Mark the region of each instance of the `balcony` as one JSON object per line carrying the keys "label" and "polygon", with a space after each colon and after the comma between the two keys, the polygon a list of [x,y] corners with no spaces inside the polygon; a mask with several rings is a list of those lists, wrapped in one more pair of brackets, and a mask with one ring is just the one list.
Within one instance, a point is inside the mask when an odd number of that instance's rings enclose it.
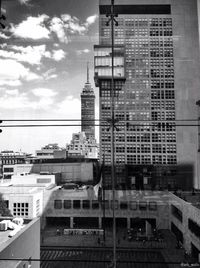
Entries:
{"label": "balcony", "polygon": [[[94,59],[95,77],[94,75],[95,84],[98,88],[99,84],[99,80],[108,80],[112,79],[112,48],[111,46],[95,45],[94,47],[94,51],[95,55]],[[114,80],[123,80],[125,81],[125,58],[124,46],[119,46],[119,45],[114,47]]]}

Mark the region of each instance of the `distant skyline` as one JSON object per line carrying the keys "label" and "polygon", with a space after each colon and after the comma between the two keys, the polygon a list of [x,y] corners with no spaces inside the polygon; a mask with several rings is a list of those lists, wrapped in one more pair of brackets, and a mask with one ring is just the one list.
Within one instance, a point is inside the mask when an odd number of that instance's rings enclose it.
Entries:
{"label": "distant skyline", "polygon": [[[0,69],[0,118],[4,119],[81,119],[81,104],[80,95],[85,83],[87,79],[86,71],[88,60],[90,67],[90,82],[95,91],[96,99],[96,111],[98,114],[98,89],[94,87],[93,76],[93,45],[98,43],[98,0],[59,0],[55,1],[37,0],[2,0],[2,12],[6,15],[5,30],[0,29],[0,64],[5,67]],[[61,146],[63,146],[72,139],[72,133],[80,131],[82,127],[52,127],[40,128],[4,128],[1,134],[0,150],[9,149],[33,152],[48,143],[57,143]],[[11,122],[3,122],[3,124],[11,124]]]}

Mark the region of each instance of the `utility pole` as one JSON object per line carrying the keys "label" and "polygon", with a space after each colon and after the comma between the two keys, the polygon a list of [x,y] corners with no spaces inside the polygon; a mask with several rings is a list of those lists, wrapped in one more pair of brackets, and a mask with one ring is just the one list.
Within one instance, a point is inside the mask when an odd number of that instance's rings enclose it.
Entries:
{"label": "utility pole", "polygon": [[114,0],[111,0],[111,10],[110,14],[106,14],[106,16],[110,18],[106,24],[108,26],[111,21],[111,61],[111,111],[111,160],[111,170],[112,190],[112,198],[113,206],[112,210],[113,222],[113,254],[112,267],[115,268],[117,267],[116,256],[116,228],[115,207],[115,184],[116,186],[115,179],[115,137],[114,133],[116,120],[115,119],[115,110],[114,112],[115,105],[114,94],[115,96],[114,87],[114,25],[117,26],[119,25],[115,19],[118,15],[114,13]]}

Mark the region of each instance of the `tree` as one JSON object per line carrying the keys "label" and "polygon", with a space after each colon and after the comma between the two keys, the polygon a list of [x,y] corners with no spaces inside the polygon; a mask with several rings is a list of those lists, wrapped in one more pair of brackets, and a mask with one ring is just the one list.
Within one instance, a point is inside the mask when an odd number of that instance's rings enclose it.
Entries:
{"label": "tree", "polygon": [[8,209],[6,201],[3,199],[3,196],[1,192],[0,194],[0,216],[12,216],[12,215],[9,209]]}

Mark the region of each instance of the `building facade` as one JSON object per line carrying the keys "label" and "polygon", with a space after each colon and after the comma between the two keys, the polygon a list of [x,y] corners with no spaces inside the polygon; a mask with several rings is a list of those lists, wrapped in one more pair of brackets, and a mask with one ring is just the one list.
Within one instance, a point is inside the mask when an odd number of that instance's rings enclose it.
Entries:
{"label": "building facade", "polygon": [[86,82],[81,94],[81,131],[86,133],[86,137],[91,139],[91,138],[95,139],[95,97],[94,92],[89,81],[89,68],[87,64],[87,82]]}
{"label": "building facade", "polygon": [[[150,183],[151,187],[189,188],[193,187],[200,188],[197,156],[198,144],[198,134],[197,127],[191,127],[197,118],[197,111],[196,102],[199,98],[200,93],[199,88],[200,81],[199,74],[200,69],[199,62],[199,43],[197,5],[197,0],[131,0],[115,0],[115,11],[118,15],[117,20],[119,26],[114,26],[114,103],[115,118],[117,122],[115,130],[115,156],[117,185],[124,184],[130,186],[132,182],[138,184],[141,189]],[[110,168],[111,158],[111,139],[107,119],[111,117],[111,27],[106,24],[109,18],[105,15],[110,13],[110,0],[100,0],[99,9],[99,45],[95,46],[95,83],[99,87],[100,105],[100,117],[105,126],[100,127],[100,159],[104,157],[107,168],[105,172],[105,180],[107,186],[111,184]]]}
{"label": "building facade", "polygon": [[93,136],[89,137],[89,138],[87,137],[85,132],[81,132],[77,133],[73,133],[71,143],[66,145],[67,151],[68,158],[69,157],[81,157],[93,159],[97,159],[98,158],[99,148],[97,143]]}
{"label": "building facade", "polygon": [[57,143],[52,143],[54,144],[49,144],[41,148],[41,150],[36,150],[36,157],[39,159],[45,159],[62,158],[66,158],[66,150],[64,148],[60,148]]}
{"label": "building facade", "polygon": [[11,177],[14,173],[14,165],[19,164],[25,163],[29,160],[27,160],[29,156],[31,155],[26,153],[20,152],[15,152],[11,150],[5,150],[0,152],[0,176],[4,179],[11,179]]}

